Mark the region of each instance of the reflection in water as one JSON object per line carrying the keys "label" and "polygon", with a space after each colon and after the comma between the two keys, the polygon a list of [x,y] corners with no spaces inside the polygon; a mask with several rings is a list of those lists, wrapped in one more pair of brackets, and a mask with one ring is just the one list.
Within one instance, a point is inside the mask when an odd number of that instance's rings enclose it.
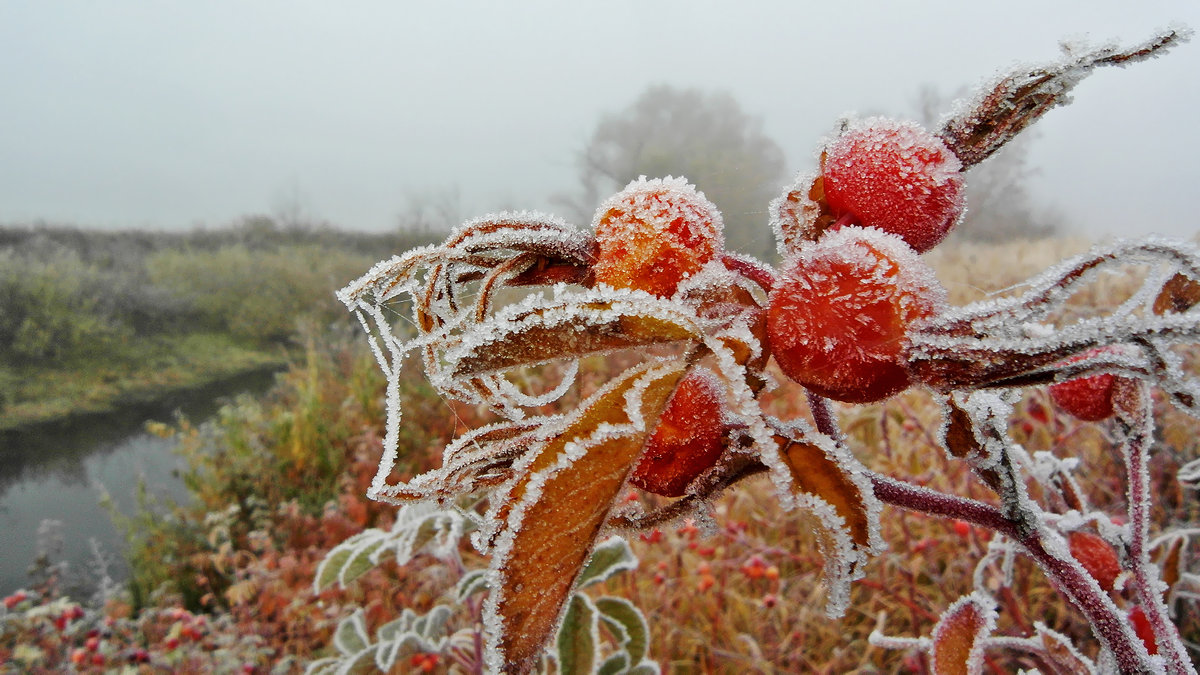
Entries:
{"label": "reflection in water", "polygon": [[29,584],[27,569],[36,556],[37,532],[42,519],[62,520],[64,541],[62,555],[76,573],[87,569],[93,556],[89,542],[94,537],[115,562],[108,574],[121,580],[129,573],[119,555],[124,543],[99,500],[106,491],[117,509],[128,516],[136,512],[138,480],[144,480],[150,494],[182,501],[187,494],[177,474],[185,468],[183,460],[173,453],[174,442],[148,434],[144,429],[145,420],[170,421],[177,411],[197,422],[213,416],[224,398],[244,392],[263,393],[274,381],[274,373],[266,371],[246,375],[148,405],[132,407],[117,413],[18,432],[0,432],[0,596]]}

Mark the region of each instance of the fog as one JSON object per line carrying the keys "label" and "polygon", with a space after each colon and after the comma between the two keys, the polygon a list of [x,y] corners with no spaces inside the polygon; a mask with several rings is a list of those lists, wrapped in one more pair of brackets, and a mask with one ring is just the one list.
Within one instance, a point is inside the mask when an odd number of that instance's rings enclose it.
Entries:
{"label": "fog", "polygon": [[[552,209],[548,197],[577,183],[576,155],[603,113],[619,111],[655,82],[730,91],[785,151],[790,173],[815,166],[815,149],[840,116],[853,111],[915,116],[919,88],[929,84],[946,93],[972,86],[1016,62],[1056,58],[1063,37],[1136,43],[1173,21],[1200,28],[1200,3],[1111,0],[1084,3],[1006,2],[1001,9],[993,3],[764,2],[734,3],[655,0],[595,3],[373,2],[7,2],[0,6],[0,223],[57,222],[84,226],[174,228],[223,225],[245,214],[289,212],[355,229],[393,228],[412,197],[456,188],[464,215],[509,207]],[[1072,227],[1093,236],[1152,232],[1191,237],[1200,223],[1193,200],[1200,169],[1195,111],[1200,109],[1200,42],[1193,41],[1150,63],[1098,71],[1076,90],[1074,105],[1053,111],[1038,126],[1030,161],[1038,170],[1031,191],[1039,202],[1057,209]]]}

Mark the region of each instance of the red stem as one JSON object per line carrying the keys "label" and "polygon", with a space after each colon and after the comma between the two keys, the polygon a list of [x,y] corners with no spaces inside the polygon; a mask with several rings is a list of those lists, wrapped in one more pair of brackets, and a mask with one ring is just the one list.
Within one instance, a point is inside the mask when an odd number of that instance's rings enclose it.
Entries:
{"label": "red stem", "polygon": [[1148,468],[1148,441],[1152,438],[1153,428],[1149,423],[1152,413],[1150,396],[1145,383],[1130,384],[1137,389],[1129,392],[1126,398],[1132,409],[1123,413],[1119,419],[1126,437],[1124,452],[1128,484],[1128,512],[1130,528],[1129,550],[1133,571],[1133,584],[1156,639],[1159,653],[1166,659],[1168,671],[1176,675],[1196,674],[1180,638],[1177,628],[1170,620],[1168,610],[1158,589],[1158,578],[1152,574],[1148,548],[1151,501]]}
{"label": "red stem", "polygon": [[[1071,555],[1057,556],[1044,546],[1041,519],[1021,508],[1007,509],[1012,518],[996,507],[977,501],[909,484],[883,475],[868,471],[876,497],[885,503],[950,519],[960,519],[1005,535],[1022,546],[1027,554],[1036,561],[1050,580],[1086,618],[1097,636],[1113,654],[1121,673],[1154,673],[1148,652],[1123,615],[1093,577]],[[808,399],[817,429],[840,443],[843,437],[832,412],[828,400],[809,392]]]}

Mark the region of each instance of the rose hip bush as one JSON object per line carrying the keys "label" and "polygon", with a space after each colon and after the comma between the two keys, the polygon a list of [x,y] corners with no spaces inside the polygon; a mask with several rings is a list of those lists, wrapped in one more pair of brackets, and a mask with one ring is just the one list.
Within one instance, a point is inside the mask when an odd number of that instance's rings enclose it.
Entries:
{"label": "rose hip bush", "polygon": [[[980,672],[990,650],[1029,652],[1052,672],[1195,672],[1163,596],[1194,580],[1184,565],[1187,530],[1150,537],[1152,506],[1147,466],[1155,437],[1155,400],[1194,416],[1200,413],[1200,385],[1189,374],[1200,325],[1200,254],[1190,245],[1157,240],[1117,243],[1059,264],[1012,295],[955,308],[920,255],[938,244],[960,218],[968,172],[1050,109],[1066,103],[1073,86],[1100,65],[1125,65],[1154,56],[1187,36],[1171,30],[1131,49],[1072,50],[1060,62],[1011,72],[956,109],[936,132],[885,118],[850,122],[823,148],[819,173],[800,176],[769,208],[783,263],[778,267],[724,249],[720,213],[683,178],[638,179],[601,206],[589,232],[542,213],[504,213],[466,222],[440,245],[417,249],[379,264],[338,295],[359,318],[389,383],[385,452],[368,494],[387,503],[433,502],[470,511],[475,549],[489,557],[482,650],[488,671],[526,672],[535,668],[574,601],[581,574],[600,541],[611,532],[651,532],[669,522],[710,523],[713,496],[749,477],[765,473],[781,506],[811,515],[823,557],[827,615],[841,616],[871,560],[885,549],[879,522],[884,504],[947,519],[962,538],[978,530],[992,533],[972,591],[946,607],[927,637],[872,635],[873,645],[922,652],[935,673]],[[964,463],[995,498],[984,502],[867,469],[838,422],[831,400],[847,404],[876,403],[914,386],[938,399],[944,416],[936,440],[950,459]],[[1023,394],[1042,387],[1069,413],[1112,426],[1126,466],[1126,513],[1117,515],[1089,502],[1075,479],[1078,461],[1022,447],[1008,428]],[[399,367],[415,351],[440,395],[488,410],[500,420],[469,430],[446,446],[440,467],[402,482],[394,474],[400,428]],[[1031,559],[1089,625],[1101,649],[1090,658],[1070,638],[1034,621],[1022,635],[997,633],[997,597],[1016,558]],[[1139,288],[1115,306],[1089,313],[1072,302],[1072,294],[1104,272],[1144,275]],[[597,389],[574,381],[581,358],[618,353],[639,358]],[[792,419],[777,419],[761,402],[780,385],[779,374],[805,387],[807,411]],[[1189,463],[1179,478],[1193,480],[1200,471]],[[393,323],[407,311],[416,330]],[[654,496],[627,499],[634,488]]]}

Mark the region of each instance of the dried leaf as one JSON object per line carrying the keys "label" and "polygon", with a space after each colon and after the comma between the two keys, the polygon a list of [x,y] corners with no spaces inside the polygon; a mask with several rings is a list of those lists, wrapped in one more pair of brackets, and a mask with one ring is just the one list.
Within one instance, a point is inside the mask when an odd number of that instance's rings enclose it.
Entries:
{"label": "dried leaf", "polygon": [[790,469],[795,490],[816,496],[832,506],[846,523],[852,539],[857,547],[870,548],[870,518],[862,490],[848,478],[842,466],[827,456],[824,450],[814,443],[794,442],[788,441],[783,445],[782,454]]}
{"label": "dried leaf", "polygon": [[1039,623],[1034,625],[1041,640],[1047,665],[1052,668],[1055,675],[1094,675],[1096,671],[1095,666],[1077,650],[1069,638],[1050,629]]}
{"label": "dried leaf", "polygon": [[1164,285],[1153,304],[1153,312],[1159,316],[1169,312],[1178,313],[1185,312],[1200,302],[1200,284],[1182,273],[1176,273]]}
{"label": "dried leaf", "polygon": [[778,425],[776,440],[777,457],[767,456],[771,448],[765,449],[763,459],[772,470],[776,484],[785,487],[796,505],[812,514],[820,524],[817,533],[825,560],[824,573],[828,596],[827,615],[839,616],[848,604],[850,582],[862,576],[862,568],[869,555],[884,549],[879,533],[879,518],[882,507],[869,483],[862,475],[863,467],[846,448],[824,436],[795,425]]}
{"label": "dried leaf", "polygon": [[503,520],[506,529],[496,536],[492,564],[497,581],[484,611],[491,628],[488,663],[497,671],[526,672],[533,668],[578,575],[633,466],[658,415],[684,372],[684,363],[651,363],[632,368],[584,402],[563,431],[525,462],[507,494],[498,494],[489,521]]}
{"label": "dried leaf", "polygon": [[678,341],[696,337],[697,332],[684,322],[656,316],[653,309],[613,303],[595,302],[575,304],[569,302],[560,305],[535,309],[516,316],[502,316],[479,332],[488,337],[446,355],[453,364],[454,377],[474,376],[559,359],[582,357],[589,354],[657,343]]}
{"label": "dried leaf", "polygon": [[974,433],[974,427],[969,413],[962,409],[952,397],[948,397],[948,411],[943,437],[944,445],[951,455],[959,459],[965,459],[984,455],[984,449]]}
{"label": "dried leaf", "polygon": [[990,600],[976,593],[961,598],[950,606],[942,616],[932,632],[931,671],[937,675],[977,675],[982,672],[985,639],[991,632],[995,619],[995,613]]}

